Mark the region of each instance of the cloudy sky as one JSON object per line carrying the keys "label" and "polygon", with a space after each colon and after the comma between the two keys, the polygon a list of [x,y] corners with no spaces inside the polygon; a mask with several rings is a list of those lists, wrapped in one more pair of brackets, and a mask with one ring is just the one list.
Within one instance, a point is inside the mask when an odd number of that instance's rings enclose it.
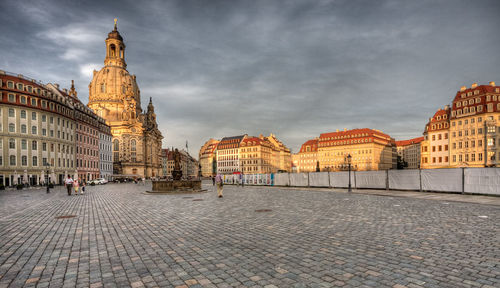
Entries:
{"label": "cloudy sky", "polygon": [[295,152],[307,140],[337,129],[370,128],[379,129],[398,140],[421,136],[425,124],[438,108],[450,103],[461,85],[486,84],[490,81],[500,82],[500,1],[370,1],[293,1],[233,1],[200,0],[196,1],[40,1],[0,0],[0,69],[68,87],[73,78],[84,104],[88,102],[88,87],[93,70],[102,68],[105,54],[105,39],[113,27],[113,19],[118,17],[118,29],[125,40],[127,68],[130,73],[136,74],[142,97],[142,107],[146,107],[149,97],[153,97],[165,147],[184,147],[187,139],[191,154],[196,155],[201,145],[208,139],[243,134],[256,135],[273,133]]}

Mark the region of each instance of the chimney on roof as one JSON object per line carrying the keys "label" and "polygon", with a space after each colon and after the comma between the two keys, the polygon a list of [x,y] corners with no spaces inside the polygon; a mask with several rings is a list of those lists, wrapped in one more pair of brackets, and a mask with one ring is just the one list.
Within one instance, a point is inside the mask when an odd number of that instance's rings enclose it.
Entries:
{"label": "chimney on roof", "polygon": [[495,82],[493,81],[491,81],[489,82],[490,86],[494,87],[495,86]]}
{"label": "chimney on roof", "polygon": [[477,87],[479,85],[477,83],[473,83],[471,87],[473,89]]}
{"label": "chimney on roof", "polygon": [[461,86],[460,90],[461,92],[466,90],[467,89],[466,86]]}

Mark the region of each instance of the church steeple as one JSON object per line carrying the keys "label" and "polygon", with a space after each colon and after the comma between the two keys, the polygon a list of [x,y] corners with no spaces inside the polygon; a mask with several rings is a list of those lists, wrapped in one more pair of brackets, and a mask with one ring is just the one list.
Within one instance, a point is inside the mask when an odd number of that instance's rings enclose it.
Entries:
{"label": "church steeple", "polygon": [[108,37],[105,42],[106,42],[106,57],[104,61],[105,66],[116,66],[126,68],[125,55],[125,44],[123,43],[123,39],[117,29],[117,19],[115,18],[114,28],[109,34],[108,32]]}
{"label": "church steeple", "polygon": [[71,88],[68,94],[71,96],[75,97],[76,99],[77,97],[77,92],[74,86],[74,80],[71,80]]}

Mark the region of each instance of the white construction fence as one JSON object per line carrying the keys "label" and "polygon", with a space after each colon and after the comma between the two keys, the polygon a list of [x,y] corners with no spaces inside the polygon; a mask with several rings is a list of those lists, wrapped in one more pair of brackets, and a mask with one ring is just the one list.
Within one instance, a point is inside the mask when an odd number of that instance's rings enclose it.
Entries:
{"label": "white construction fence", "polygon": [[[406,170],[362,171],[351,171],[351,187],[359,189],[380,189],[448,192],[475,194],[500,195],[500,168],[451,168],[449,169]],[[316,187],[347,188],[349,184],[349,171],[343,171],[341,172],[321,172],[299,173],[255,174],[244,174],[224,175],[224,182],[227,184],[241,184],[242,181],[245,185],[280,186],[301,187]]]}

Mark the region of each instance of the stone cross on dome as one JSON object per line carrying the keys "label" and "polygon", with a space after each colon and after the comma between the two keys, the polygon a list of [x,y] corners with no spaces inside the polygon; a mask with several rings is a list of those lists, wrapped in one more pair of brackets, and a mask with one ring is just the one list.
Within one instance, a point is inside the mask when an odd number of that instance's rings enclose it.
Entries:
{"label": "stone cross on dome", "polygon": [[114,30],[117,30],[117,18],[114,18]]}

